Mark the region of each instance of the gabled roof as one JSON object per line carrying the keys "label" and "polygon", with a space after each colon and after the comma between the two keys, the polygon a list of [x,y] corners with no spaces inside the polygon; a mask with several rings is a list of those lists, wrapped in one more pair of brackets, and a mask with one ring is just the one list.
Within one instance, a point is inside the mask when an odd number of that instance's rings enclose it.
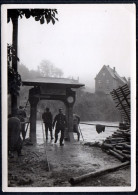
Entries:
{"label": "gabled roof", "polygon": [[113,69],[108,65],[109,66],[105,66],[112,76],[112,77],[121,81],[124,83],[126,83],[126,80],[122,77],[120,77],[118,73],[117,73],[115,69]]}
{"label": "gabled roof", "polygon": [[112,68],[111,69],[109,65],[105,66],[107,65],[104,65],[112,76],[112,77],[116,79],[115,73],[116,71],[114,73],[114,70]]}
{"label": "gabled roof", "polygon": [[126,84],[128,82],[126,78],[125,77],[121,77],[125,80]]}
{"label": "gabled roof", "polygon": [[[115,69],[112,69],[109,65],[105,66],[107,65],[104,65],[101,70],[105,67],[114,79],[119,80],[125,84],[127,81],[125,77],[120,77],[118,73],[117,73]],[[97,74],[96,78],[98,76]]]}

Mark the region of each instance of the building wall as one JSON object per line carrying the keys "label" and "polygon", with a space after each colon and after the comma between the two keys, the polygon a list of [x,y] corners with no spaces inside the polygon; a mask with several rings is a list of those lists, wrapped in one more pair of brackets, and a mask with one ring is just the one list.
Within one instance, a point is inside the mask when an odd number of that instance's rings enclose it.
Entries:
{"label": "building wall", "polygon": [[117,79],[113,78],[113,85],[111,91],[114,89],[118,88],[119,87],[119,83]]}
{"label": "building wall", "polygon": [[113,89],[117,89],[118,87],[122,86],[127,83],[127,84],[131,82],[129,81],[127,81],[125,77],[123,78],[121,78],[115,70],[115,66],[113,69],[109,67],[109,64],[108,66],[104,65],[98,74],[95,79],[95,92],[104,92],[106,94],[110,94],[110,93]]}
{"label": "building wall", "polygon": [[106,92],[104,93],[109,94],[112,89],[117,85],[116,81],[111,75],[107,69],[106,67],[103,67],[97,76],[95,80],[95,92]]}
{"label": "building wall", "polygon": [[107,94],[111,94],[109,93],[114,89],[116,89],[121,86],[125,84],[121,79],[117,79],[117,78],[113,76],[114,73],[111,74],[108,70],[106,66],[103,66],[103,67],[96,77],[95,80],[95,92],[103,92]]}
{"label": "building wall", "polygon": [[125,84],[124,82],[118,81],[118,87],[117,88]]}

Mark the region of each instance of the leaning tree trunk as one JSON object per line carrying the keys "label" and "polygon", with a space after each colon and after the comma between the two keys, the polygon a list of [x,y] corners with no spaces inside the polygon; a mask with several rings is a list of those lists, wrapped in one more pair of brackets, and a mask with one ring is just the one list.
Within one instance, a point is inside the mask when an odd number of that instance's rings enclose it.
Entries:
{"label": "leaning tree trunk", "polygon": [[114,167],[109,168],[100,170],[95,172],[91,172],[89,173],[75,178],[75,177],[70,179],[69,182],[72,184],[70,185],[74,185],[85,180],[85,179],[92,178],[90,179],[94,178],[104,175],[108,173],[109,173],[119,170],[120,168],[124,168],[129,165],[130,165],[130,161],[126,161],[128,162],[125,162],[121,164]]}

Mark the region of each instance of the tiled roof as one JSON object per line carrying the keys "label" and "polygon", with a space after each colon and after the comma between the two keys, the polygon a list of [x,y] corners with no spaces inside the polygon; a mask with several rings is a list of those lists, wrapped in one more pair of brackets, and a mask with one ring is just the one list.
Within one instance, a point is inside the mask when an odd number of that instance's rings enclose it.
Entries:
{"label": "tiled roof", "polygon": [[35,86],[47,84],[60,85],[64,85],[74,88],[78,88],[84,86],[84,84],[78,82],[77,80],[65,78],[61,78],[45,77],[38,77],[40,78],[30,79],[22,81],[23,85],[31,86]]}
{"label": "tiled roof", "polygon": [[118,73],[113,69],[109,66],[105,66],[112,76],[112,77],[121,81],[122,81],[125,85],[126,81],[123,77],[120,77]]}

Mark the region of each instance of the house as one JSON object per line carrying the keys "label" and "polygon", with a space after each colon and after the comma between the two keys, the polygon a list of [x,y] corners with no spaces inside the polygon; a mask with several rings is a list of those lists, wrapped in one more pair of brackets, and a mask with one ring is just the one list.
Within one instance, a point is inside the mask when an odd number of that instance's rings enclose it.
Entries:
{"label": "house", "polygon": [[104,65],[100,71],[97,75],[95,79],[95,93],[100,92],[104,92],[106,94],[110,94],[110,92],[114,89],[118,88],[118,87],[123,85],[127,83],[127,81],[125,77],[120,77],[116,71],[114,66],[113,70],[109,65]]}

